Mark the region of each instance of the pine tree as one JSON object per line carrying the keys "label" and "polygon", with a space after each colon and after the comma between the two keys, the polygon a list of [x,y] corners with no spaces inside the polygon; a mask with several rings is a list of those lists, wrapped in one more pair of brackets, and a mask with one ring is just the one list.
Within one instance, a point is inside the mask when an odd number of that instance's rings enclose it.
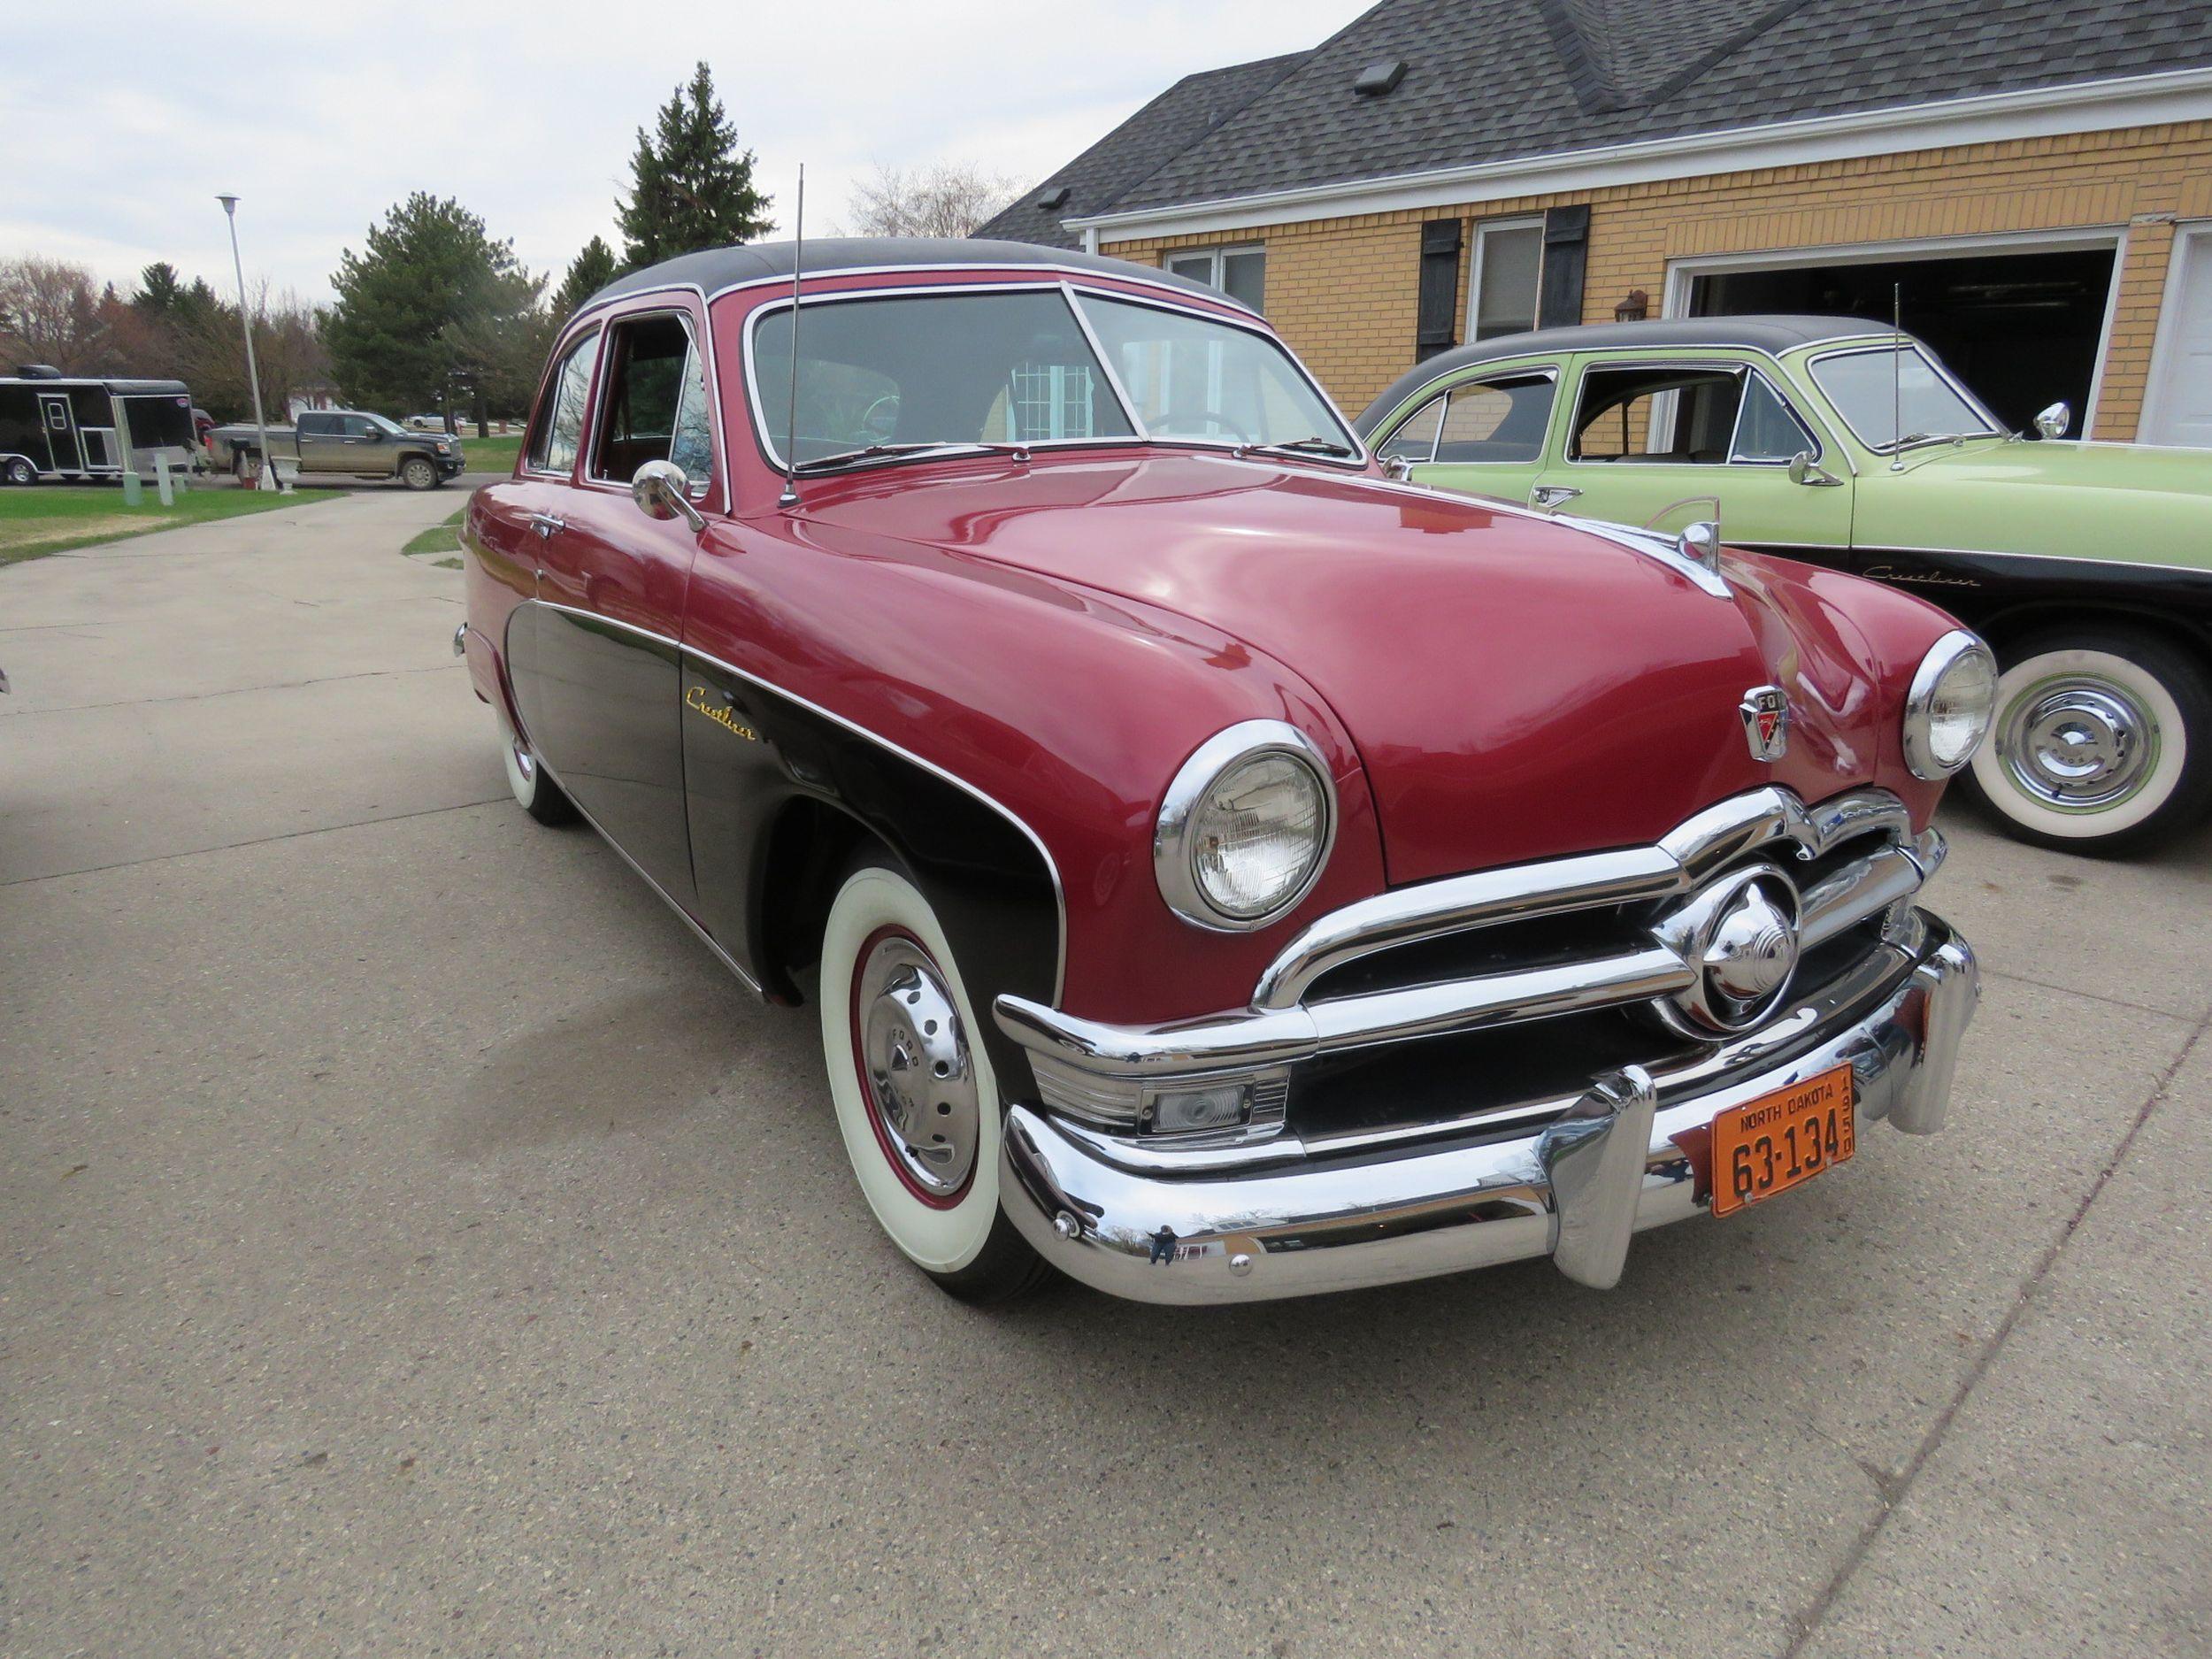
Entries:
{"label": "pine tree", "polygon": [[633,186],[628,200],[618,199],[618,223],[626,241],[625,262],[631,270],[694,250],[746,242],[775,228],[766,215],[772,201],[753,187],[754,152],[739,148],[736,130],[716,96],[708,65],[702,60],[687,85],[679,87],[660,111],[651,137],[641,127],[633,163]]}
{"label": "pine tree", "polygon": [[156,316],[165,316],[176,308],[186,291],[174,266],[165,261],[155,261],[144,266],[141,272],[139,291],[131,302],[142,311]]}
{"label": "pine tree", "polygon": [[[384,224],[370,227],[364,253],[346,250],[332,282],[339,298],[323,325],[334,370],[349,402],[391,412],[438,407],[459,374],[503,381],[513,375],[513,363],[541,349],[543,279],[533,276],[516,261],[511,242],[489,238],[482,220],[453,201],[419,192],[388,211]],[[503,384],[494,396],[512,394]]]}
{"label": "pine tree", "polygon": [[595,235],[580,250],[552,298],[549,308],[556,322],[564,321],[576,312],[588,299],[618,275],[618,265],[614,254],[601,236]]}

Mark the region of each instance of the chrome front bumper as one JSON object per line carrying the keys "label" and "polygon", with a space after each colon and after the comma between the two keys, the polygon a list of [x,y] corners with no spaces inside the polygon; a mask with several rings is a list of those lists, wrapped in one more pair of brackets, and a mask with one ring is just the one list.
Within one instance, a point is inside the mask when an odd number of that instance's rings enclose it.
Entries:
{"label": "chrome front bumper", "polygon": [[1571,1279],[1602,1288],[1617,1281],[1632,1233],[1697,1214],[1710,1202],[1701,1172],[1703,1132],[1718,1111],[1847,1062],[1854,1069],[1858,1122],[1886,1120],[1906,1133],[1932,1134],[1943,1124],[1959,1042],[1979,997],[1978,975],[1971,949],[1937,918],[1915,910],[1863,967],[1740,1041],[1726,1067],[1705,1062],[1654,1074],[1633,1065],[1599,1078],[1536,1133],[1325,1153],[1290,1146],[1277,1161],[1177,1173],[1170,1158],[1137,1162],[1114,1140],[1028,1105],[1009,1110],[1002,1148],[1001,1196],[1015,1225],[1048,1261],[1093,1287],[1144,1302],[1194,1304],[1271,1299],[1386,1284],[1548,1255]]}

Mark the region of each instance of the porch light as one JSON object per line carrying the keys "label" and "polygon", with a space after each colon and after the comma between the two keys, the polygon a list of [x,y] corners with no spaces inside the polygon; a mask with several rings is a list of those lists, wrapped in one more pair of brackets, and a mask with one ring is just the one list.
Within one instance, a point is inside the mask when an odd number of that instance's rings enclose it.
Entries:
{"label": "porch light", "polygon": [[1648,297],[1646,290],[1637,289],[1630,292],[1615,308],[1616,322],[1626,323],[1646,320],[1648,316]]}

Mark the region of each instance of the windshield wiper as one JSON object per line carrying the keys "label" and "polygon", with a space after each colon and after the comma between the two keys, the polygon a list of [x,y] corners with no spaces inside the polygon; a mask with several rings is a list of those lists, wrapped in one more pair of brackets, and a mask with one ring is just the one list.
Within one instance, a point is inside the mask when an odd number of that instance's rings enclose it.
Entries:
{"label": "windshield wiper", "polygon": [[1268,452],[1310,453],[1344,458],[1352,457],[1356,452],[1352,447],[1315,435],[1303,438],[1277,442],[1248,442],[1237,446],[1240,452],[1263,453]]}
{"label": "windshield wiper", "polygon": [[938,451],[957,451],[979,453],[1006,453],[1026,458],[1028,451],[1024,444],[951,440],[871,444],[857,449],[830,454],[796,463],[792,471],[805,475],[856,463]]}

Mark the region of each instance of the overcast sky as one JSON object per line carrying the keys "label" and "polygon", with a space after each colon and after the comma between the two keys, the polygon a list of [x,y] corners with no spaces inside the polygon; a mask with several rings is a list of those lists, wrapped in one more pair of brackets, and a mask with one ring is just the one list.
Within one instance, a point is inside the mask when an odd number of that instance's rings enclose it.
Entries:
{"label": "overcast sky", "polygon": [[246,271],[325,303],[341,248],[360,249],[367,225],[416,188],[459,198],[534,270],[558,275],[593,233],[620,247],[611,218],[638,128],[703,57],[786,230],[797,163],[808,165],[809,228],[818,233],[846,213],[851,186],[876,164],[972,160],[1031,183],[1061,164],[1184,73],[1314,45],[1365,8],[1356,0],[1116,0],[1078,6],[1054,0],[843,0],[843,4],[491,4],[472,0],[405,0],[332,8],[306,0],[148,4],[12,6],[0,64],[0,125],[12,158],[0,197],[0,257],[32,253],[82,262],[127,289],[144,264],[161,257],[229,291],[232,276],[218,191],[236,192]]}

